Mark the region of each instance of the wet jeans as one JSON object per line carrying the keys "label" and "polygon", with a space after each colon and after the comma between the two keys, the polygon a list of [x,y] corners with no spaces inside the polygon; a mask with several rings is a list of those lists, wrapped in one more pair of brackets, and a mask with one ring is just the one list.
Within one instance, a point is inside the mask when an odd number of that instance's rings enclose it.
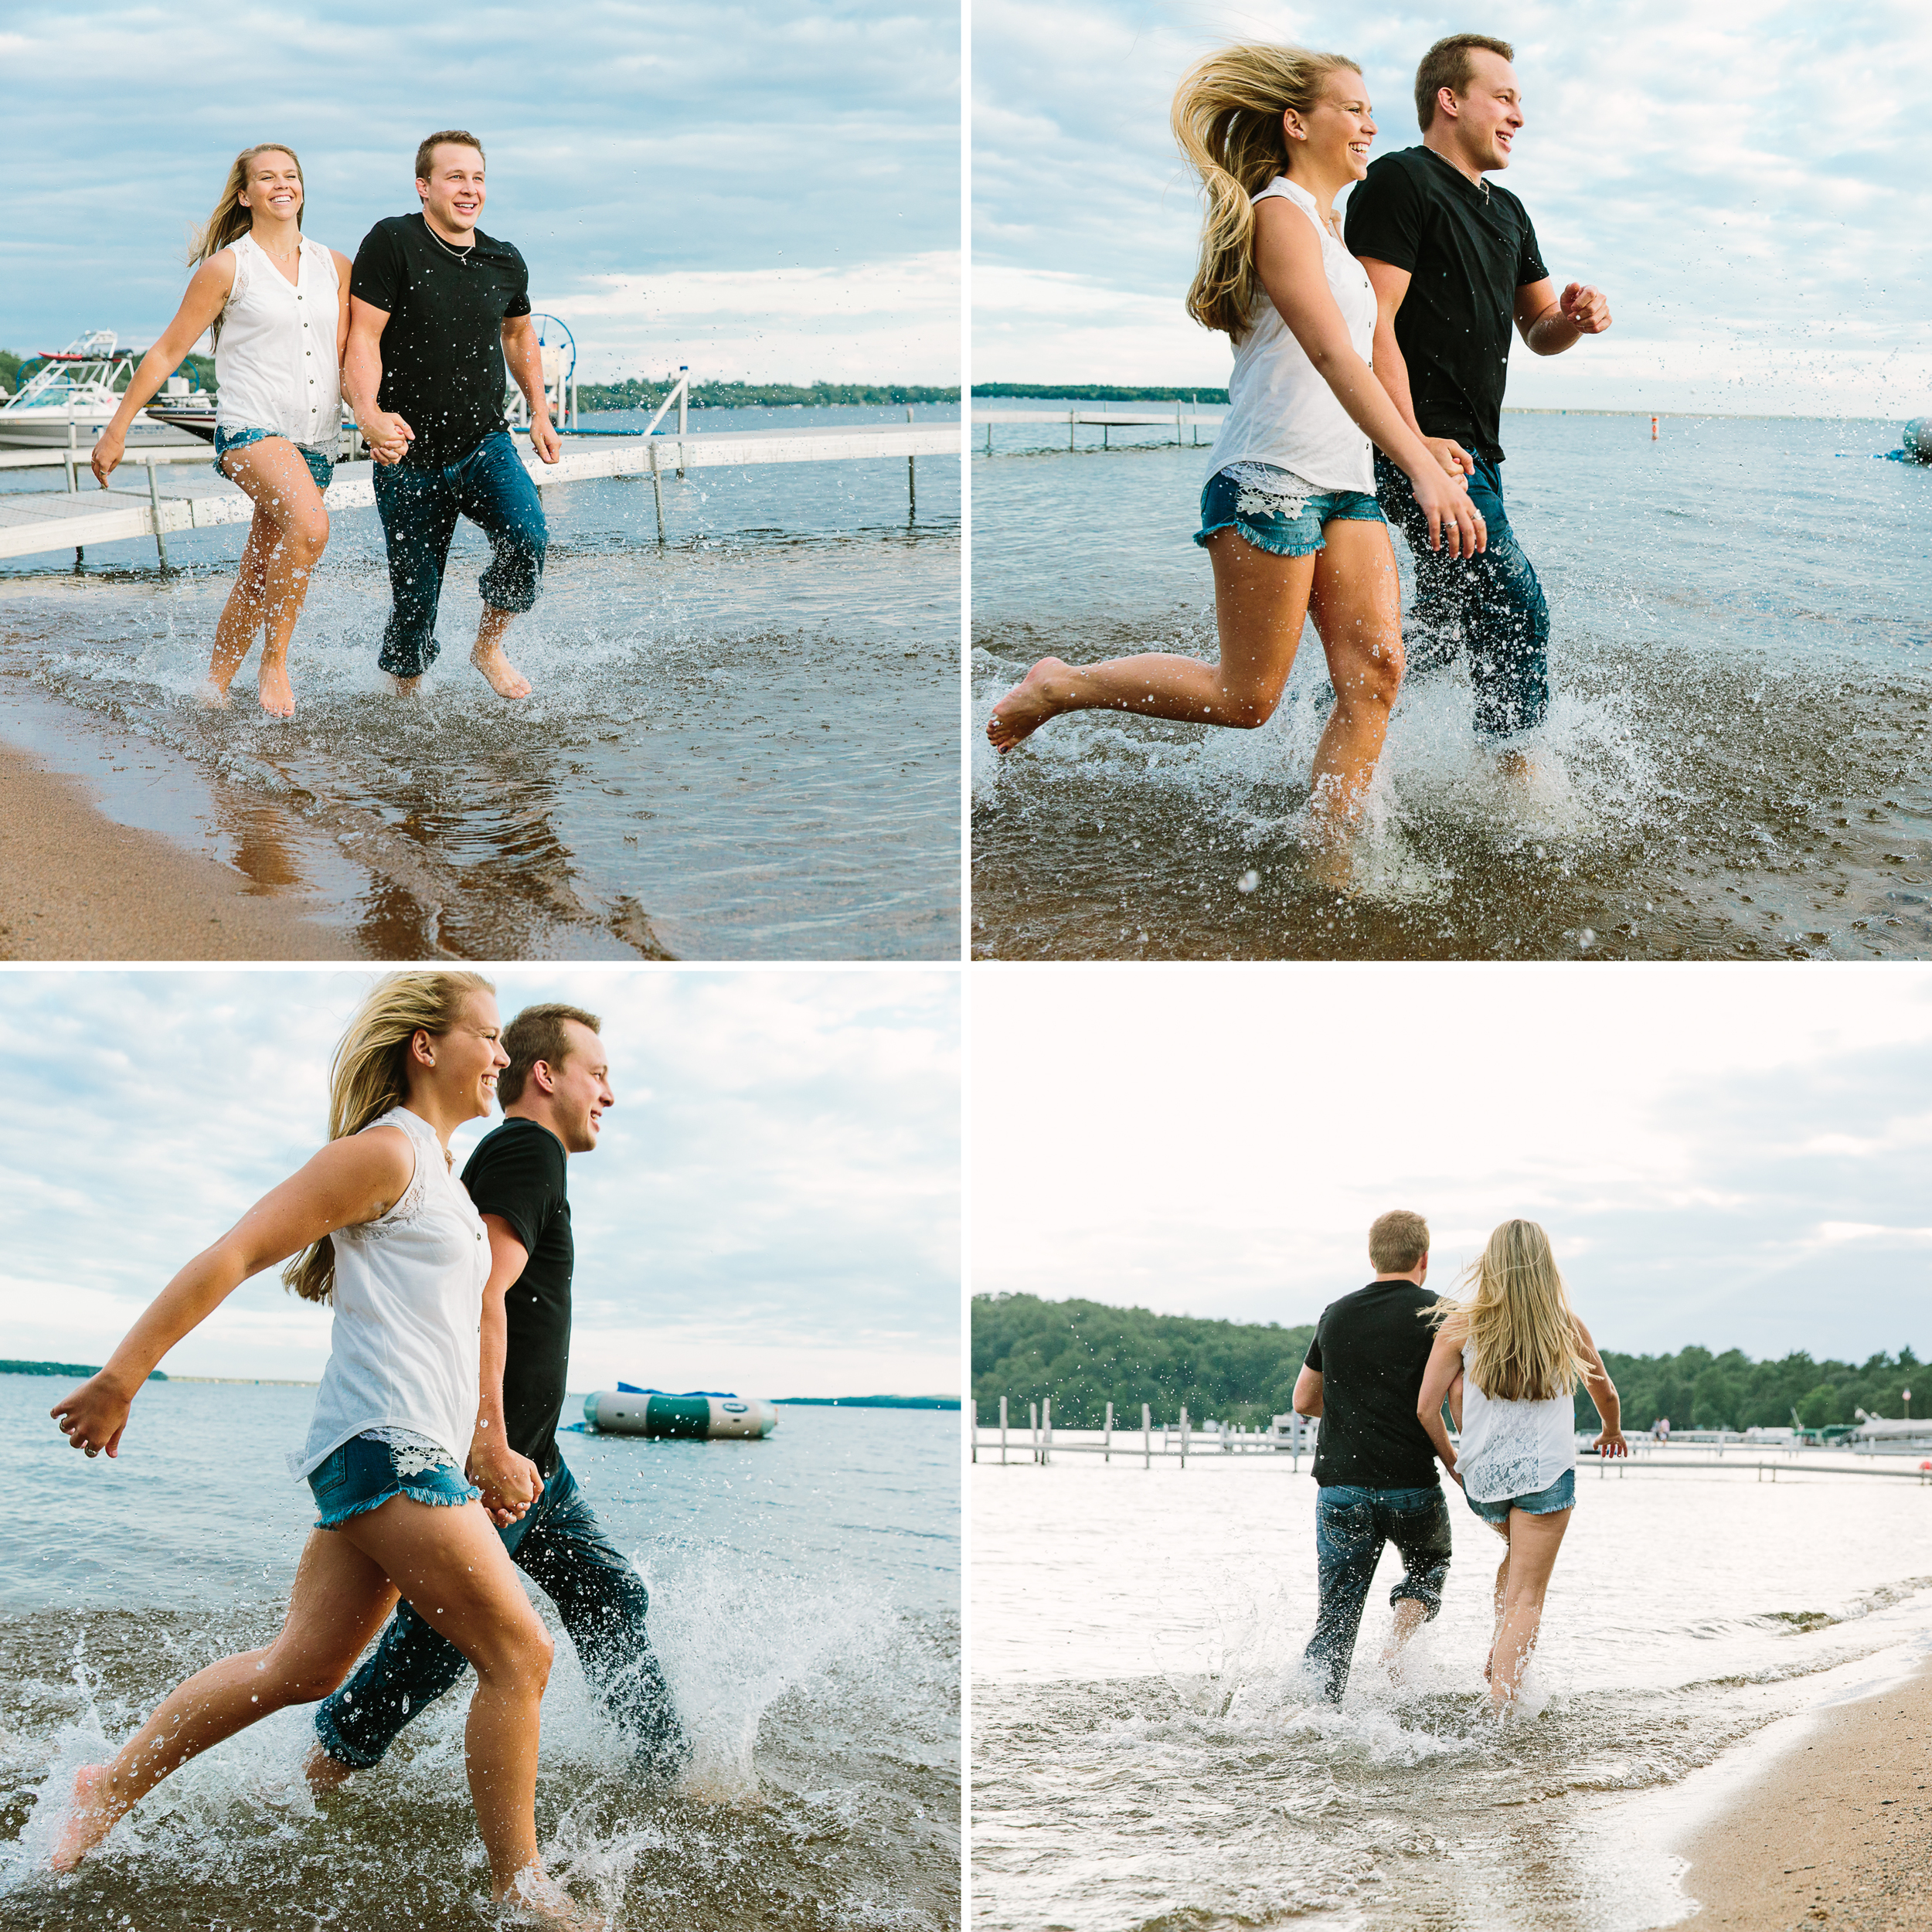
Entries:
{"label": "wet jeans", "polygon": [[1328,1701],[1338,1702],[1345,1688],[1362,1610],[1385,1542],[1393,1542],[1406,1571],[1389,1594],[1392,1605],[1406,1599],[1421,1604],[1427,1621],[1437,1615],[1451,1553],[1451,1515],[1441,1488],[1389,1489],[1330,1485],[1318,1489],[1315,1516],[1320,1597],[1315,1631],[1304,1653],[1304,1662],[1319,1679]]}
{"label": "wet jeans", "polygon": [[1498,466],[1478,456],[1468,483],[1470,498],[1487,523],[1487,549],[1471,558],[1428,547],[1427,524],[1406,474],[1378,452],[1374,460],[1377,499],[1389,521],[1400,527],[1413,553],[1417,594],[1404,625],[1406,677],[1413,679],[1466,653],[1475,696],[1475,723],[1480,735],[1498,740],[1531,729],[1543,722],[1549,706],[1547,654],[1549,625],[1547,605],[1533,568],[1509,525]]}
{"label": "wet jeans", "polygon": [[542,502],[508,430],[492,433],[459,462],[442,466],[375,465],[373,479],[376,502],[386,543],[393,600],[378,665],[384,671],[406,679],[421,676],[439,654],[434,629],[447,556],[458,515],[467,516],[486,533],[492,559],[478,580],[483,602],[499,612],[522,613],[532,608],[538,594],[548,543]]}
{"label": "wet jeans", "polygon": [[[560,1466],[522,1519],[498,1532],[514,1561],[552,1598],[586,1675],[635,1749],[641,1767],[660,1773],[675,1770],[688,1753],[688,1745],[646,1631],[648,1591],[631,1564],[608,1539],[566,1464]],[[340,1762],[360,1768],[376,1764],[411,1718],[453,1686],[469,1666],[462,1655],[403,1602],[385,1629],[378,1647],[351,1680],[318,1707],[315,1724],[322,1747]]]}

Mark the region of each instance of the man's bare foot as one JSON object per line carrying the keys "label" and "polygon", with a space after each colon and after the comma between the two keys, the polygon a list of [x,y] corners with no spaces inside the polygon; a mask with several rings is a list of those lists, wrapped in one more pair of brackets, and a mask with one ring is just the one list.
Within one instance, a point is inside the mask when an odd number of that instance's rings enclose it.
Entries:
{"label": "man's bare foot", "polygon": [[411,697],[416,695],[421,684],[422,678],[420,673],[417,677],[406,679],[388,673],[393,692],[400,697]]}
{"label": "man's bare foot", "polygon": [[339,1788],[356,1768],[341,1762],[318,1744],[313,1747],[304,1766],[304,1774],[312,1796],[318,1798],[330,1794]]}
{"label": "man's bare foot", "polygon": [[518,699],[529,696],[532,688],[529,680],[510,662],[500,644],[479,641],[471,652],[471,662],[498,695],[508,699]]}
{"label": "man's bare foot", "polygon": [[534,1863],[517,1873],[508,1886],[494,1894],[497,1901],[511,1908],[519,1920],[533,1924],[565,1928],[566,1932],[607,1932],[609,1921],[604,1915],[573,1901],[563,1886]]}
{"label": "man's bare foot", "polygon": [[1036,663],[1022,681],[995,703],[986,727],[986,735],[996,750],[1005,754],[1040,726],[1067,708],[1071,693],[1070,667],[1056,658],[1046,658]]}
{"label": "man's bare foot", "polygon": [[1507,781],[1521,785],[1527,785],[1536,777],[1537,768],[1529,757],[1522,750],[1512,748],[1505,750],[1498,754],[1497,768],[1499,775]]}
{"label": "man's bare foot", "polygon": [[107,1808],[105,1794],[100,1788],[109,1768],[107,1765],[84,1766],[77,1773],[68,1810],[49,1862],[52,1869],[70,1872],[108,1835],[120,1815]]}
{"label": "man's bare foot", "polygon": [[258,697],[261,709],[270,716],[284,718],[292,717],[294,711],[294,695],[285,660],[272,663],[264,659],[258,671]]}
{"label": "man's bare foot", "polygon": [[195,701],[198,707],[205,709],[226,709],[230,702],[226,683],[219,682],[212,674],[196,689]]}

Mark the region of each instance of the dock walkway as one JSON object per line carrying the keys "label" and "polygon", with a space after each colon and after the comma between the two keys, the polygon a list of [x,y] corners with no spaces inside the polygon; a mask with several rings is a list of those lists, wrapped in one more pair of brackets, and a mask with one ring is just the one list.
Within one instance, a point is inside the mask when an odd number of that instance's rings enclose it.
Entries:
{"label": "dock walkway", "polygon": [[[213,471],[211,447],[201,447],[141,448],[124,461],[107,490],[96,486],[80,451],[75,489],[0,492],[0,560],[144,537],[155,540],[164,564],[167,533],[248,522],[251,502],[237,486]],[[522,460],[540,490],[598,478],[650,477],[656,490],[659,536],[664,535],[662,480],[691,469],[807,461],[900,459],[907,463],[909,493],[914,488],[913,461],[920,456],[961,456],[961,426],[955,421],[633,436],[569,434],[560,462],[546,465],[524,449]],[[339,464],[324,500],[332,512],[370,506],[374,501],[371,461]],[[55,449],[0,455],[0,468],[64,467],[70,453]]]}

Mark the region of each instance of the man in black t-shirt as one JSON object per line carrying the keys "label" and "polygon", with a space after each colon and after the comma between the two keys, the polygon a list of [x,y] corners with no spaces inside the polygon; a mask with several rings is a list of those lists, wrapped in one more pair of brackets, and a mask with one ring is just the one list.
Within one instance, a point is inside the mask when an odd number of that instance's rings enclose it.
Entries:
{"label": "man in black t-shirt", "polygon": [[1477,730],[1500,747],[1541,723],[1548,709],[1548,608],[1534,570],[1510,528],[1502,494],[1499,424],[1512,323],[1534,353],[1553,355],[1611,325],[1607,302],[1599,291],[1573,282],[1556,294],[1522,202],[1485,175],[1506,168],[1524,118],[1509,43],[1467,33],[1437,42],[1417,69],[1416,99],[1423,144],[1377,158],[1346,202],[1345,245],[1362,262],[1379,299],[1372,369],[1397,408],[1450,468],[1465,473],[1470,497],[1487,522],[1487,549],[1470,557],[1428,549],[1427,526],[1404,474],[1378,452],[1376,493],[1386,515],[1402,527],[1414,559],[1417,594],[1405,645],[1410,676],[1467,652],[1475,692]]}
{"label": "man in black t-shirt", "polygon": [[504,423],[505,363],[529,404],[531,445],[546,464],[559,461],[561,448],[549,417],[523,260],[516,248],[475,228],[485,202],[485,155],[473,135],[451,129],[430,135],[419,146],[415,167],[421,211],[379,221],[364,239],[353,264],[344,388],[374,458],[375,498],[387,546],[393,600],[379,662],[402,694],[411,693],[439,652],[434,631],[447,553],[459,515],[471,519],[489,537],[492,560],[478,579],[484,607],[471,661],[501,696],[520,699],[532,688],[505,655],[502,640],[512,615],[532,607],[540,583],[548,537],[540,499]]}
{"label": "man in black t-shirt", "polygon": [[[553,1599],[584,1672],[648,1770],[665,1774],[681,1767],[689,1750],[646,1631],[648,1594],[632,1566],[607,1536],[561,1457],[555,1437],[564,1396],[570,1330],[573,1250],[566,1171],[568,1156],[594,1149],[604,1111],[614,1104],[597,1017],[575,1007],[546,1004],[524,1009],[502,1034],[509,1062],[497,1083],[505,1118],[475,1148],[461,1178],[488,1231],[493,1267],[484,1294],[479,1416],[468,1468],[512,1559]],[[411,1717],[455,1683],[468,1667],[463,1655],[403,1602],[355,1677],[318,1707],[308,1778],[319,1791],[379,1760]]]}
{"label": "man in black t-shirt", "polygon": [[1385,1541],[1394,1543],[1406,1571],[1391,1594],[1394,1630],[1384,1661],[1392,1662],[1414,1631],[1438,1613],[1451,1555],[1450,1512],[1437,1477],[1434,1448],[1417,1418],[1417,1400],[1435,1332],[1423,1318],[1437,1299],[1425,1291],[1430,1231],[1420,1215],[1392,1210],[1372,1224],[1369,1244],[1375,1281],[1325,1308],[1293,1393],[1294,1410],[1321,1420],[1315,1466],[1319,1595],[1317,1626],[1304,1658],[1325,1698],[1338,1702],[1345,1688],[1362,1610]]}

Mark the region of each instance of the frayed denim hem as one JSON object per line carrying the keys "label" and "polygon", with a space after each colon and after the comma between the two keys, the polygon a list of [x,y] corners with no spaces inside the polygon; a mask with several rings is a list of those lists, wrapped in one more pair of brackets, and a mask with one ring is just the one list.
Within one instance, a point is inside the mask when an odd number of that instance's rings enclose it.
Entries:
{"label": "frayed denim hem", "polygon": [[314,1527],[323,1529],[332,1529],[352,1517],[372,1510],[400,1495],[429,1506],[459,1506],[481,1498],[481,1491],[471,1486],[461,1497],[400,1483],[371,1499],[360,1501],[340,1510],[318,1519]]}
{"label": "frayed denim hem", "polygon": [[1311,542],[1294,536],[1278,536],[1262,532],[1253,526],[1240,519],[1231,519],[1205,527],[1195,533],[1193,540],[1204,549],[1210,538],[1224,529],[1234,529],[1250,545],[1272,554],[1291,558],[1312,555],[1325,548],[1325,539],[1318,535]]}

